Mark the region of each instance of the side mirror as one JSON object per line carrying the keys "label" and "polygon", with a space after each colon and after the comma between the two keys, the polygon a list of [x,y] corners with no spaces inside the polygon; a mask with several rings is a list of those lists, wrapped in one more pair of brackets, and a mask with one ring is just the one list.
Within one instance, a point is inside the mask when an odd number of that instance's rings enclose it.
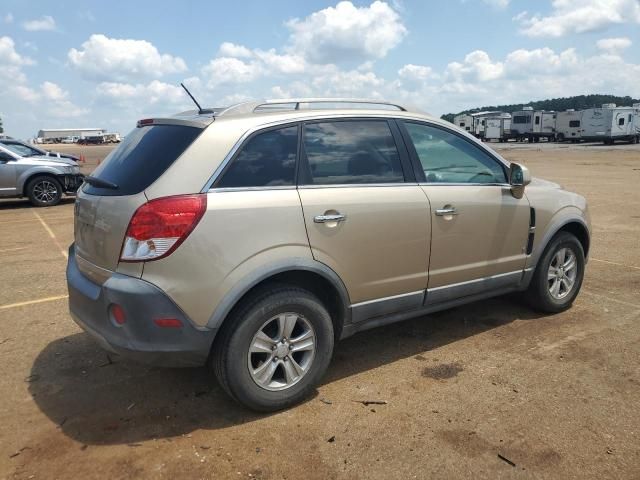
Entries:
{"label": "side mirror", "polygon": [[509,182],[511,186],[511,192],[513,196],[518,199],[523,198],[525,186],[531,182],[531,176],[529,170],[525,167],[519,164],[515,163],[510,164]]}

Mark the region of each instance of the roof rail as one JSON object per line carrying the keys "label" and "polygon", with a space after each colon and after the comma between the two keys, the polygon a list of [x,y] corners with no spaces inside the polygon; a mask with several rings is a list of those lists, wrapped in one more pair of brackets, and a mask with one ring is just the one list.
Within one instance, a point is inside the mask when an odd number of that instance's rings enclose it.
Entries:
{"label": "roof rail", "polygon": [[352,98],[293,98],[291,99],[279,99],[267,100],[258,104],[254,107],[254,111],[291,110],[314,109],[347,108],[345,104],[366,106],[372,109],[393,109],[401,111],[407,111],[406,107],[390,102],[370,99]]}

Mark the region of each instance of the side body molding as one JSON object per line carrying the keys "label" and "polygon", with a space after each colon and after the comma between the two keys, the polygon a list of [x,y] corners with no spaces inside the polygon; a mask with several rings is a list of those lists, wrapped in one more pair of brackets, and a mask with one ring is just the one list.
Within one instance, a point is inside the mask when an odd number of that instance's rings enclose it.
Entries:
{"label": "side body molding", "polygon": [[338,292],[343,309],[344,325],[350,323],[351,303],[346,287],[338,275],[326,265],[311,259],[299,257],[267,264],[245,277],[230,290],[219,304],[207,323],[207,327],[215,329],[219,327],[240,298],[262,281],[280,273],[300,271],[315,273],[330,282]]}

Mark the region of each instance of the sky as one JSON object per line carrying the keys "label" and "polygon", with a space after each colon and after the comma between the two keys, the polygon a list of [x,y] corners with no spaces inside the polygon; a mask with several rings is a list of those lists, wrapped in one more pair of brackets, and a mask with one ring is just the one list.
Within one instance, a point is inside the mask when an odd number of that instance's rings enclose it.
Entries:
{"label": "sky", "polygon": [[228,1],[76,1],[0,0],[0,114],[7,134],[20,138],[33,138],[40,128],[100,127],[126,134],[138,119],[154,115],[166,115],[194,108],[178,83],[184,82],[203,106],[224,106],[248,99],[300,97],[355,97],[393,100],[436,115],[478,106],[521,102],[581,94],[602,93],[640,97],[640,0],[407,0],[326,2],[314,0]]}

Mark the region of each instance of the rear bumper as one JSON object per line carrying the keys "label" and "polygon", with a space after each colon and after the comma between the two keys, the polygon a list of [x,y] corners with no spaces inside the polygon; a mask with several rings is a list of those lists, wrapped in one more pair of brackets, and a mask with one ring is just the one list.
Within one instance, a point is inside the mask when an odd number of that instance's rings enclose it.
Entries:
{"label": "rear bumper", "polygon": [[[206,363],[216,330],[194,326],[187,316],[157,287],[143,280],[115,273],[102,285],[96,284],[85,277],[79,270],[75,258],[73,244],[69,250],[69,256],[66,275],[69,293],[69,305],[71,316],[80,327],[97,340],[100,345],[107,350],[144,363],[160,366],[181,367],[201,366]],[[109,306],[114,303],[120,305],[125,312],[126,322],[119,326],[111,317],[108,311]],[[154,319],[176,318],[184,325],[180,328],[163,328],[155,325]]]}

